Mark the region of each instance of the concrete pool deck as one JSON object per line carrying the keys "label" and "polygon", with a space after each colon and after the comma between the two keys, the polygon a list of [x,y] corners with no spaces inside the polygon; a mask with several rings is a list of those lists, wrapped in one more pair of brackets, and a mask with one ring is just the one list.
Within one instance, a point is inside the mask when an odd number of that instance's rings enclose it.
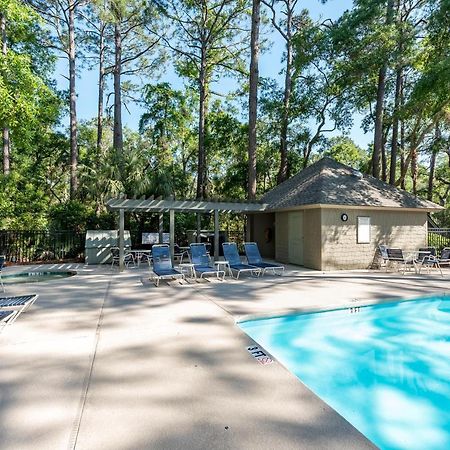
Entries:
{"label": "concrete pool deck", "polygon": [[[148,271],[131,269],[121,274],[104,267],[65,264],[32,267],[48,270],[78,270],[78,275],[70,278],[44,282],[6,286],[8,296],[34,292],[40,296],[31,309],[0,334],[0,449],[352,449],[375,448],[360,433],[310,391],[279,363],[262,366],[246,350],[253,342],[236,325],[234,321],[251,316],[269,316],[313,309],[357,305],[386,298],[399,299],[446,292],[450,273],[415,276],[371,271],[322,273],[291,267],[283,277],[218,281],[162,284],[158,289],[148,281]],[[8,267],[3,274],[26,270],[25,266]]]}

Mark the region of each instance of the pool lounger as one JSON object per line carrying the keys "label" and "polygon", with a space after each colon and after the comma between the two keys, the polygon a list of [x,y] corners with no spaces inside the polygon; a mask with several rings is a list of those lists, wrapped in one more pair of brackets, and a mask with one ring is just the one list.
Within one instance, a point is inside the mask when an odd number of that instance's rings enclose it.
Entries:
{"label": "pool lounger", "polygon": [[39,296],[35,294],[29,294],[31,295],[0,297],[0,312],[14,311],[14,315],[7,318],[6,322],[9,324],[15,321],[19,315],[29,309]]}
{"label": "pool lounger", "polygon": [[179,278],[184,279],[184,276],[185,275],[173,268],[171,259],[169,246],[165,244],[157,244],[152,247],[153,265],[153,270],[154,276],[152,277],[154,282],[156,286],[160,286],[159,285],[160,280],[169,279],[175,279]]}
{"label": "pool lounger", "polygon": [[231,274],[235,271],[237,272],[236,279],[239,279],[240,273],[243,272],[249,272],[253,275],[259,276],[262,272],[261,273],[261,268],[251,265],[247,264],[243,264],[240,259],[236,243],[231,242],[227,242],[222,244],[223,251],[225,260],[228,262],[228,266]]}
{"label": "pool lounger", "polygon": [[280,271],[279,275],[281,276],[284,272],[285,268],[283,265],[271,263],[264,262],[261,257],[257,243],[253,242],[245,242],[244,247],[248,263],[253,266],[259,267],[262,271],[262,276],[267,272],[265,271],[271,270],[274,275],[278,273],[275,271]]}
{"label": "pool lounger", "polygon": [[207,252],[205,243],[191,243],[190,246],[191,263],[193,264],[193,272],[196,279],[199,274],[200,279],[209,277],[210,276],[216,276],[218,279],[223,281],[225,276],[225,271],[218,270],[218,268],[212,267],[210,265],[210,259]]}

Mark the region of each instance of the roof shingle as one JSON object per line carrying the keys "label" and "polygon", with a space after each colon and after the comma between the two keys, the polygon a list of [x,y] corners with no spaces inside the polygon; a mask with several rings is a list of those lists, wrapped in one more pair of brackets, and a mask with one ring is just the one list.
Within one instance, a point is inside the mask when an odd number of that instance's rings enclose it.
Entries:
{"label": "roof shingle", "polygon": [[260,201],[268,204],[267,210],[275,210],[292,208],[298,206],[319,204],[330,205],[345,205],[369,207],[381,207],[416,208],[430,210],[439,210],[443,208],[432,202],[420,199],[409,193],[388,184],[371,176],[362,174],[348,166],[342,164],[329,157],[325,157],[303,170],[265,194]]}

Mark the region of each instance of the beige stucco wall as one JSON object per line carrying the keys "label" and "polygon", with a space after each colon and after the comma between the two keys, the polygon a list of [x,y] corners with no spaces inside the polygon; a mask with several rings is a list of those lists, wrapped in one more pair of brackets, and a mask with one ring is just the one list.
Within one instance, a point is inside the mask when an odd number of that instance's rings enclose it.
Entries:
{"label": "beige stucco wall", "polygon": [[[427,245],[427,212],[418,211],[361,209],[321,208],[303,209],[303,258],[305,267],[321,270],[360,269],[367,268],[372,265],[377,248],[380,244],[401,248],[405,251],[412,251]],[[285,263],[289,263],[289,211],[275,213],[275,231],[274,254],[276,260]],[[357,216],[366,216],[371,218],[371,225],[370,244],[357,244]],[[254,239],[260,244],[260,248],[264,248],[264,228],[272,221],[271,215],[265,213],[254,225]],[[349,216],[347,223],[341,220],[341,213],[345,213]]]}
{"label": "beige stucco wall", "polygon": [[303,243],[304,266],[310,268],[321,270],[322,265],[321,238],[321,211],[318,207],[317,209],[310,209],[304,210],[303,218],[304,245]]}
{"label": "beige stucco wall", "polygon": [[251,217],[251,229],[250,236],[252,241],[257,242],[262,257],[274,259],[275,255],[275,213],[262,213],[260,214],[253,214]]}
{"label": "beige stucco wall", "polygon": [[[325,270],[367,268],[372,264],[377,246],[381,244],[401,248],[406,251],[416,250],[420,247],[426,246],[427,240],[427,212],[412,212],[377,210],[369,210],[321,209],[321,215],[322,253],[321,270]],[[357,216],[367,216],[371,218],[371,242],[367,244],[357,244]],[[348,222],[342,222],[340,216],[345,212],[348,216]]]}
{"label": "beige stucco wall", "polygon": [[275,259],[280,262],[289,263],[289,252],[288,217],[288,212],[280,212],[275,214]]}

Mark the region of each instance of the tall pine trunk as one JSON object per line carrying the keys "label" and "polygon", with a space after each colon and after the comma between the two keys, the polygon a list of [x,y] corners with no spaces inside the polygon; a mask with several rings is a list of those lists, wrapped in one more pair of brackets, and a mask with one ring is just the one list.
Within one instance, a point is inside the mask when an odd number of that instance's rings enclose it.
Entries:
{"label": "tall pine trunk", "polygon": [[412,187],[412,191],[414,195],[417,195],[417,191],[418,169],[418,158],[417,149],[415,145],[414,145],[411,150],[411,167]]}
{"label": "tall pine trunk", "polygon": [[432,202],[433,196],[434,179],[435,173],[436,159],[439,147],[439,143],[441,138],[441,133],[440,129],[439,124],[436,124],[435,133],[435,137],[434,141],[432,145],[430,163],[430,169],[429,173],[428,182],[427,199]]}
{"label": "tall pine trunk", "polygon": [[288,0],[286,11],[286,68],[284,88],[283,108],[280,138],[280,165],[277,180],[278,185],[288,178],[288,144],[287,139],[290,115],[290,104],[292,89],[292,64],[293,60],[292,29],[293,9],[292,0]]}
{"label": "tall pine trunk", "polygon": [[207,79],[206,56],[206,45],[202,44],[202,51],[198,83],[199,85],[199,115],[198,134],[199,132],[198,141],[198,157],[197,180],[197,198],[202,199],[206,197],[206,159],[205,138],[206,124],[207,102]]}
{"label": "tall pine trunk", "polygon": [[388,130],[385,130],[383,134],[382,146],[381,151],[381,178],[385,183],[387,179],[387,163],[386,150],[386,146],[387,136]]}
{"label": "tall pine trunk", "polygon": [[406,182],[405,177],[407,169],[408,162],[405,153],[405,125],[403,120],[402,119],[400,126],[400,143],[402,152],[401,155],[401,180],[400,185],[401,189],[405,190],[406,188]]}
{"label": "tall pine trunk", "polygon": [[115,21],[114,34],[115,52],[114,75],[114,119],[113,142],[113,147],[115,151],[121,153],[123,149],[123,138],[122,115],[121,81],[122,63],[122,47],[121,24],[121,17],[117,10]]}
{"label": "tall pine trunk", "polygon": [[398,68],[396,72],[396,81],[395,96],[393,116],[392,136],[391,145],[390,163],[389,180],[389,184],[395,185],[396,177],[396,169],[397,161],[398,145],[399,123],[399,118],[398,116],[401,99],[403,70],[402,68]]}
{"label": "tall pine trunk", "polygon": [[76,92],[76,66],[75,35],[75,9],[76,5],[74,0],[69,0],[68,20],[69,40],[68,57],[69,55],[69,81],[70,103],[70,198],[74,200],[78,189],[78,177],[77,173],[78,159],[77,132]]}
{"label": "tall pine trunk", "polygon": [[380,166],[382,154],[383,138],[383,125],[384,105],[385,85],[387,66],[385,65],[379,70],[378,77],[378,81],[376,105],[375,116],[374,145],[372,159],[372,175],[376,178],[380,178]]}
{"label": "tall pine trunk", "polygon": [[252,12],[251,37],[250,48],[251,52],[249,90],[249,117],[248,152],[248,183],[247,196],[250,201],[256,199],[256,180],[257,128],[258,83],[259,81],[259,37],[260,15],[260,0],[253,0]]}
{"label": "tall pine trunk", "polygon": [[[380,178],[380,166],[383,148],[383,127],[384,105],[385,90],[386,84],[387,65],[385,62],[379,70],[378,75],[377,93],[375,115],[374,138],[374,143],[372,159],[372,175],[376,178]],[[386,16],[386,25],[392,24],[394,8],[394,0],[388,0]]]}
{"label": "tall pine trunk", "polygon": [[[9,128],[5,125],[2,130],[2,137],[3,141],[2,144],[3,166],[3,174],[6,175],[10,173],[10,132]],[[0,13],[0,23],[2,46],[2,53],[5,58],[7,54],[7,42],[6,23],[6,19],[5,15]]]}
{"label": "tall pine trunk", "polygon": [[105,47],[104,38],[105,28],[105,24],[101,20],[99,30],[100,33],[99,38],[99,48],[98,46],[99,54],[98,89],[98,102],[97,125],[97,155],[99,155],[101,150],[103,137],[103,119],[104,99],[105,77],[104,59],[105,55]]}

